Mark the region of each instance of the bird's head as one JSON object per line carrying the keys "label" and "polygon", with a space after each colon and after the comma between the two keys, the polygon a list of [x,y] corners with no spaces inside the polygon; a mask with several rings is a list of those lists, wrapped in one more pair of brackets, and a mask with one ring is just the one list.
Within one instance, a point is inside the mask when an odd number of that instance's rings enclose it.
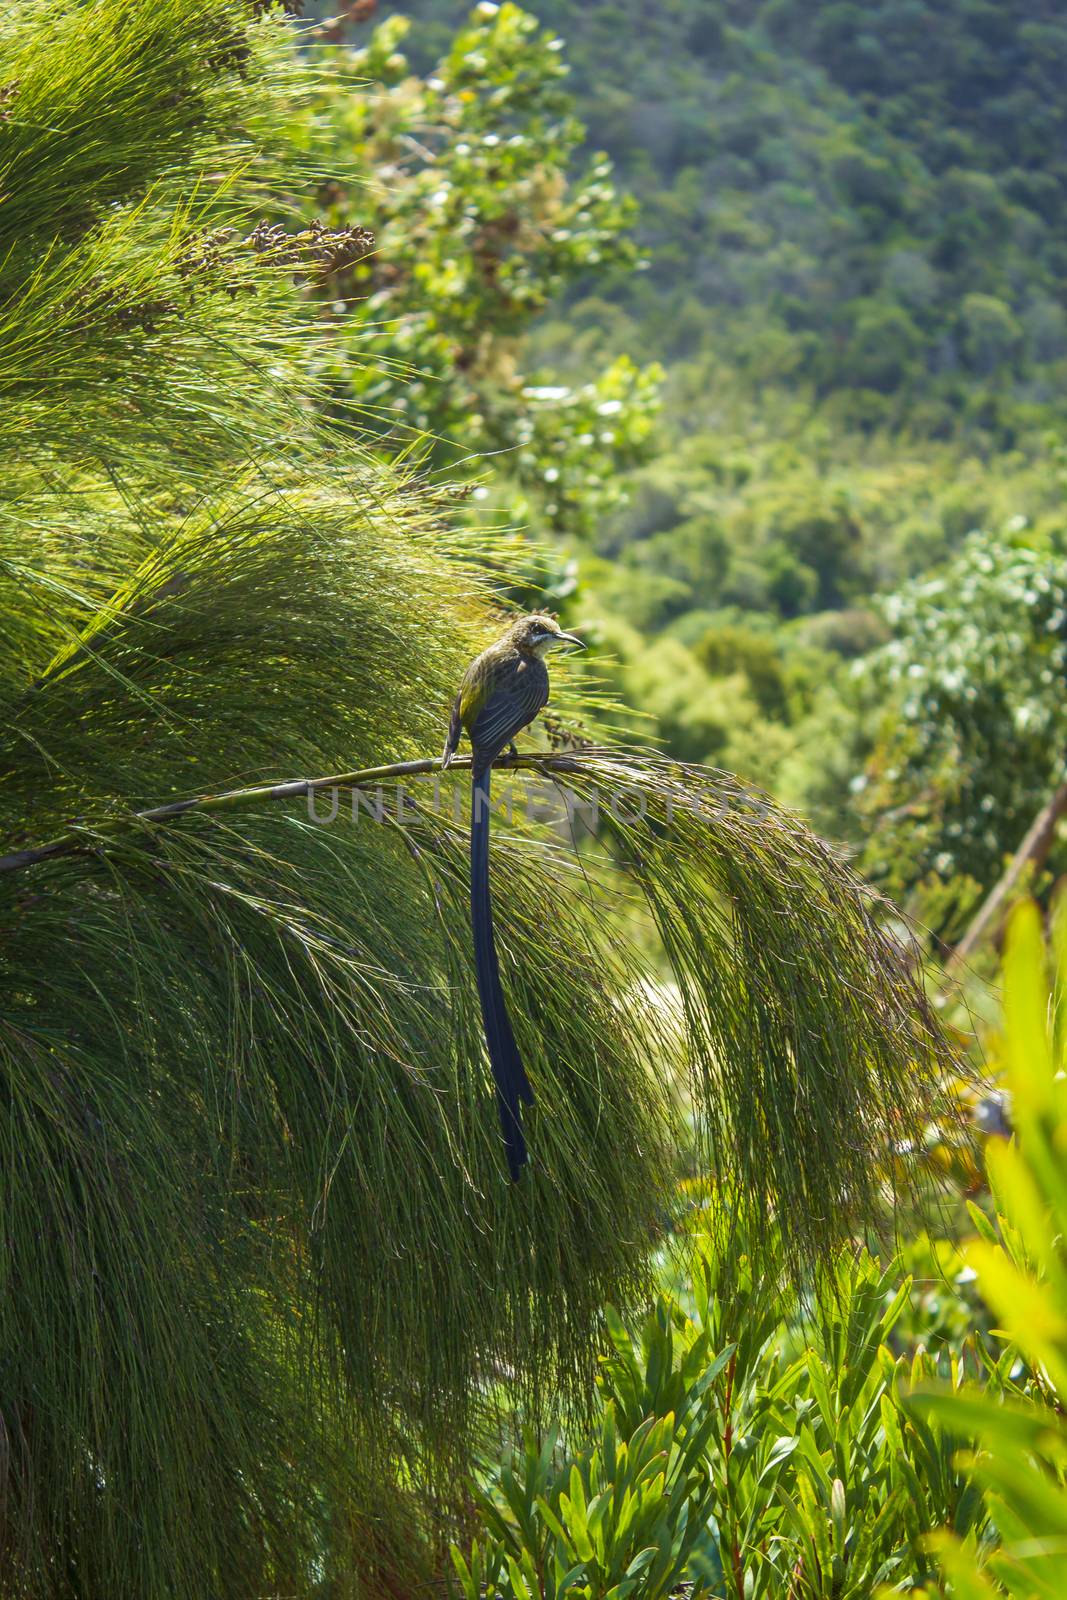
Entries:
{"label": "bird's head", "polygon": [[509,630],[510,642],[523,653],[542,656],[557,648],[566,647],[584,649],[584,643],[575,636],[562,630],[556,620],[550,615],[538,613],[520,617]]}

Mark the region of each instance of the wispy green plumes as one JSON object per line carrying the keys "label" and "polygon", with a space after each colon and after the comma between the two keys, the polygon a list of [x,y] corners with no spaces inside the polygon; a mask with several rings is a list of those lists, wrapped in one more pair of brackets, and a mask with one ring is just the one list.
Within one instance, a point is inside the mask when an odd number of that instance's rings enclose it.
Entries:
{"label": "wispy green plumes", "polygon": [[[472,1421],[504,1373],[536,1404],[578,1407],[589,1393],[598,1307],[634,1301],[672,1197],[674,1011],[650,1006],[637,964],[581,873],[537,831],[496,834],[500,944],[520,1038],[537,1090],[529,1180],[507,1184],[469,965],[465,830],[447,811],[329,826],[279,804],[99,835],[96,848],[7,876],[0,886],[0,1595],[97,1600],[353,1592],[378,1561],[409,1563],[433,1486],[463,1457]],[[448,529],[443,496],[395,474],[316,421],[315,353],[293,273],[244,246],[271,168],[250,136],[297,81],[278,20],[207,0],[124,5],[30,5],[0,38],[0,83],[14,82],[0,144],[0,271],[9,298],[0,329],[0,853],[199,791],[352,768],[436,751],[455,681],[489,628],[484,553]],[[939,1045],[853,881],[799,826],[779,816],[663,817],[670,798],[722,797],[720,779],[591,753],[565,781],[608,791],[621,775],[645,785],[657,825],[624,830],[621,845],[652,903],[685,1000],[696,1080],[719,1162],[735,1167],[753,1209],[780,1199],[801,1249],[839,1230],[874,1198],[873,1158],[887,1134],[907,1133],[938,1073]],[[220,266],[204,230],[235,226]]]}
{"label": "wispy green plumes", "polygon": [[[321,1573],[345,1594],[382,1559],[410,1566],[419,1513],[410,1490],[460,1449],[479,1394],[502,1367],[578,1399],[589,1381],[591,1325],[602,1297],[632,1293],[644,1280],[649,1224],[667,1172],[660,1089],[626,1082],[621,1040],[609,1094],[581,1075],[544,1156],[542,1209],[502,1181],[491,1096],[480,1058],[457,941],[442,938],[425,861],[388,828],[342,836],[274,808],[261,816],[152,834],[7,885],[0,906],[0,1193],[5,1243],[0,1290],[0,1409],[6,1434],[0,1592],[144,1597],[310,1591]],[[64,824],[235,781],[297,774],[435,747],[452,687],[481,634],[477,556],[441,526],[440,504],[315,425],[314,349],[293,274],[244,248],[268,174],[242,129],[263,123],[292,76],[276,18],[250,25],[243,6],[196,4],[30,7],[0,42],[0,81],[16,83],[0,152],[0,267],[8,300],[0,326],[0,746],[0,831],[7,847]],[[540,997],[542,1029],[559,1062],[580,1060],[585,1033],[566,959]],[[462,850],[453,838],[443,899],[456,929],[464,927]],[[407,1539],[389,1551],[404,1494]],[[607,993],[586,1014],[612,1026]]]}
{"label": "wispy green plumes", "polygon": [[774,1211],[792,1247],[814,1256],[847,1218],[875,1216],[887,1174],[887,1140],[903,1151],[912,1148],[939,1105],[952,1054],[917,979],[920,955],[902,928],[886,922],[887,906],[799,819],[726,774],[648,756],[589,752],[568,777],[578,796],[599,798],[599,819],[647,899],[674,975],[701,1127],[715,1166],[742,1179],[738,1202],[757,1231]]}
{"label": "wispy green plumes", "polygon": [[[251,440],[291,431],[309,386],[310,320],[302,319],[285,271],[249,270],[257,252],[239,247],[262,208],[278,166],[271,122],[301,94],[300,78],[275,18],[249,29],[249,8],[238,0],[161,0],[156,6],[103,3],[87,8],[44,0],[25,0],[0,21],[0,81],[8,92],[0,125],[0,387],[3,437],[29,454],[46,448],[69,462],[140,473],[151,450],[185,472],[218,464],[220,448],[243,451]],[[223,223],[233,232],[224,245],[213,234]]]}

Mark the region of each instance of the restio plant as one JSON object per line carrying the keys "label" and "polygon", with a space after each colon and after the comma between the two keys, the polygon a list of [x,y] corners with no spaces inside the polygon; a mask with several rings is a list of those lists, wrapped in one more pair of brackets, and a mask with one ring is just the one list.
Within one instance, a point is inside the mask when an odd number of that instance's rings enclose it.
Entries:
{"label": "restio plant", "polygon": [[[858,878],[797,819],[724,776],[637,751],[570,749],[567,695],[545,773],[599,804],[615,893],[536,819],[495,831],[494,905],[502,968],[523,1057],[536,1084],[528,1182],[506,1182],[469,961],[465,829],[445,785],[390,804],[327,824],[261,786],[435,755],[463,665],[500,625],[498,591],[510,546],[459,526],[449,491],[329,416],[334,331],[316,287],[371,246],[358,218],[307,217],[278,198],[326,177],[288,135],[319,87],[283,13],[233,0],[26,0],[0,16],[0,1409],[0,1594],[15,1600],[189,1600],[408,1591],[430,1572],[478,1439],[501,1414],[573,1422],[590,1404],[602,1305],[646,1305],[681,1147],[692,1153],[675,1089],[686,1078],[703,1163],[737,1180],[736,1216],[759,1238],[777,1213],[791,1259],[805,1261],[882,1205],[887,1145],[920,1136],[953,1059],[901,943]],[[640,920],[655,926],[663,978],[652,1002]],[[213,804],[164,818],[140,813],[205,793]],[[666,1449],[662,1428],[630,1458]]]}
{"label": "restio plant", "polygon": [[991,1335],[971,1328],[962,1338],[916,1320],[923,1298],[893,1262],[885,1271],[866,1254],[842,1253],[818,1282],[800,1294],[774,1271],[775,1252],[764,1241],[756,1267],[732,1221],[728,1195],[704,1206],[695,1255],[683,1259],[678,1291],[661,1294],[637,1341],[610,1311],[611,1354],[602,1361],[597,1443],[570,1450],[552,1435],[487,1477],[476,1498],[484,1529],[467,1554],[453,1551],[466,1599],[646,1594],[836,1600],[902,1594],[963,1600],[1053,1600],[1067,1585],[1067,1438],[1062,1417],[1067,1380],[1067,1194],[1061,1153],[1067,1113],[1063,996],[1067,978],[1067,922],[1061,902],[1046,943],[1037,907],[1027,901],[1012,917],[1004,963],[1004,1025],[994,1058],[1008,1088],[1015,1135],[986,1145],[993,1209],[969,1205],[976,1233],[961,1252],[998,1325]]}

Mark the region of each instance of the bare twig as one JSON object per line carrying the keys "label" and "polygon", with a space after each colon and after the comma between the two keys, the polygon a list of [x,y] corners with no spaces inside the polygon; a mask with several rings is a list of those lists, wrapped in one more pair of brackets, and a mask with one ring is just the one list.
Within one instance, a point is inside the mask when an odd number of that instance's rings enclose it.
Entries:
{"label": "bare twig", "polygon": [[[188,814],[253,809],[262,803],[291,799],[332,788],[362,788],[392,779],[422,775],[443,769],[441,757],[395,763],[317,778],[292,780],[277,784],[239,788],[214,794],[197,796],[93,824],[85,823],[44,844],[28,847],[0,857],[0,872],[13,872],[58,857],[99,848],[102,839],[135,831],[142,826],[170,822]],[[580,758],[573,753],[540,753],[500,759],[495,766],[507,769],[530,769],[548,773],[580,770]],[[451,764],[452,770],[470,769],[470,756],[457,756]],[[593,752],[602,758],[607,752]]]}
{"label": "bare twig", "polygon": [[1028,868],[1038,871],[1047,857],[1052,846],[1059,821],[1067,812],[1067,779],[1058,788],[1036,816],[1005,872],[984,902],[946,964],[946,976],[951,976],[965,965],[986,936],[998,926],[1012,896]]}

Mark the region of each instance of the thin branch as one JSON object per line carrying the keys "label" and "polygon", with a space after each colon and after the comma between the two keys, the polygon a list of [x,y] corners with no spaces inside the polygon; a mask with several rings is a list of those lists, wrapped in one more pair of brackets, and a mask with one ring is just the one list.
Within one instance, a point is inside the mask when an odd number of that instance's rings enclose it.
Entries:
{"label": "thin branch", "polygon": [[1063,781],[1038,813],[1004,873],[982,905],[946,964],[946,976],[950,976],[966,963],[990,931],[999,924],[1009,901],[1028,867],[1037,872],[1044,863],[1052,846],[1059,821],[1067,812],[1067,781]]}
{"label": "thin branch", "polygon": [[[395,763],[317,778],[292,780],[278,784],[247,787],[184,799],[93,825],[85,824],[43,844],[22,849],[0,857],[0,873],[13,872],[58,857],[98,848],[102,838],[134,832],[141,826],[170,822],[191,813],[253,809],[263,802],[278,801],[308,795],[330,788],[364,788],[392,779],[422,775],[442,770],[442,757]],[[581,770],[581,761],[576,754],[541,753],[500,759],[494,766],[504,769],[529,769],[549,773]],[[450,770],[470,769],[471,757],[459,756],[453,759]],[[597,757],[620,753],[596,750]]]}

